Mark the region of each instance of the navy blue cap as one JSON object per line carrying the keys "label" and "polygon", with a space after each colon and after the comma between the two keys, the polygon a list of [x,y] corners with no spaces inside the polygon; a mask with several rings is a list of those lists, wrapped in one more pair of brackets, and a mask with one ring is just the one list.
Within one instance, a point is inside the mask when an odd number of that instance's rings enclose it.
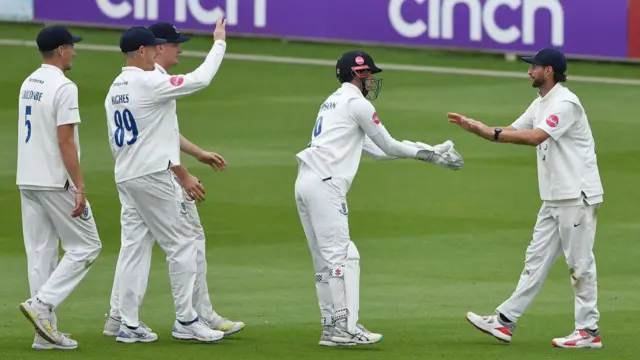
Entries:
{"label": "navy blue cap", "polygon": [[123,53],[126,53],[138,50],[142,46],[154,46],[164,44],[168,41],[162,39],[156,38],[154,34],[147,28],[143,26],[134,26],[123,33],[120,40],[120,48]]}
{"label": "navy blue cap", "polygon": [[36,40],[37,46],[40,51],[51,51],[61,46],[74,44],[81,41],[83,39],[78,36],[74,36],[65,28],[61,26],[50,26],[42,29],[39,33]]}
{"label": "navy blue cap", "polygon": [[154,34],[156,38],[163,39],[170,43],[183,43],[188,41],[191,39],[187,36],[181,35],[177,28],[173,25],[169,23],[163,22],[159,22],[150,26],[149,28]]}
{"label": "navy blue cap", "polygon": [[556,73],[564,73],[567,69],[567,63],[566,58],[563,52],[556,48],[544,48],[537,52],[534,56],[524,57],[520,58],[524,61],[531,64],[545,66],[551,66]]}

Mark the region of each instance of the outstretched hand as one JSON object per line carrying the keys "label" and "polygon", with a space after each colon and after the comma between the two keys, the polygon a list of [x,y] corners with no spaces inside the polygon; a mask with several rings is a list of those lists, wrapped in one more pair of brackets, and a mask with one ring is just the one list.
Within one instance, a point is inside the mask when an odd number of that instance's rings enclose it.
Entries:
{"label": "outstretched hand", "polygon": [[442,166],[452,170],[458,170],[462,168],[464,164],[464,162],[460,154],[454,149],[454,143],[450,140],[445,141],[444,143],[433,146],[420,142],[412,142],[404,139],[403,143],[414,147],[419,150],[416,155],[417,159]]}
{"label": "outstretched hand", "polygon": [[464,130],[478,135],[484,137],[492,135],[492,131],[490,127],[479,121],[472,119],[460,114],[456,113],[447,113],[448,120],[449,122],[460,126]]}

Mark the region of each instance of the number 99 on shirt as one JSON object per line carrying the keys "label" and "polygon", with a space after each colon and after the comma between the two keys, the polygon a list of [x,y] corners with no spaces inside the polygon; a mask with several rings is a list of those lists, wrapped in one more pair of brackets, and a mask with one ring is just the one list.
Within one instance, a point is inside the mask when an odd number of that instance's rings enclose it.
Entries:
{"label": "number 99 on shirt", "polygon": [[131,145],[135,143],[137,139],[138,135],[138,129],[134,117],[129,109],[125,109],[121,112],[117,109],[114,114],[114,123],[116,127],[114,134],[114,139],[116,146],[120,147],[124,146],[125,140],[125,133],[127,133],[127,137],[129,138],[126,142],[127,145]]}

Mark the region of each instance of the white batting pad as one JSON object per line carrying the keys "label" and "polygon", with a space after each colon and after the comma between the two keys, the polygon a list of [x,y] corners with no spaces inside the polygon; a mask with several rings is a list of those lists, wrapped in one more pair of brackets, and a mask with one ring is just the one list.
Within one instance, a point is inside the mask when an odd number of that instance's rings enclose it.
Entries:
{"label": "white batting pad", "polygon": [[345,319],[347,320],[347,330],[355,333],[358,320],[359,302],[359,291],[360,269],[359,263],[360,257],[356,245],[352,242],[350,242],[347,249],[347,258],[344,265],[338,266],[330,270],[329,279],[329,285],[333,301],[335,311],[334,320],[336,323]]}
{"label": "white batting pad", "polygon": [[333,301],[329,285],[329,272],[321,272],[315,274],[316,289],[318,298],[321,315],[321,324],[324,326],[330,326],[334,325],[333,318],[334,314]]}

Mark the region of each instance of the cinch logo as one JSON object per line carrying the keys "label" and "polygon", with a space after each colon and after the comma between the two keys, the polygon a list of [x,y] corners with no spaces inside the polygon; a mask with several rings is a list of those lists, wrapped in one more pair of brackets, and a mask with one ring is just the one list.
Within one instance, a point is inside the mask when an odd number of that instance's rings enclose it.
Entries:
{"label": "cinch logo", "polygon": [[[469,15],[469,40],[476,42],[483,41],[483,33],[485,33],[494,41],[501,44],[511,44],[520,39],[522,44],[529,45],[534,44],[535,24],[535,15],[538,10],[547,10],[551,16],[551,42],[553,46],[564,46],[564,15],[562,6],[559,0],[486,0],[483,5],[480,0],[410,0],[418,4],[428,3],[428,12],[423,19],[408,21],[402,16],[402,7],[407,0],[390,0],[388,10],[389,19],[394,29],[401,35],[408,38],[416,38],[426,34],[430,39],[453,39],[454,27],[454,8],[458,5],[463,5],[467,7]],[[513,11],[515,16],[521,16],[522,22],[521,29],[514,25],[503,28],[499,27],[495,19],[495,12],[504,5]]]}
{"label": "cinch logo", "polygon": [[[175,22],[180,23],[187,21],[187,14],[189,14],[201,24],[215,24],[219,17],[224,14],[227,19],[227,24],[231,26],[238,24],[239,0],[226,0],[225,12],[219,5],[209,10],[202,7],[199,0],[174,0],[175,7],[173,13]],[[149,20],[153,21],[158,20],[159,12],[159,0],[96,0],[97,5],[103,14],[112,19],[121,19],[131,15],[133,12],[133,18],[137,20]],[[267,0],[254,0],[254,26],[261,28],[266,27],[266,12]],[[164,11],[168,10],[163,8]]]}

